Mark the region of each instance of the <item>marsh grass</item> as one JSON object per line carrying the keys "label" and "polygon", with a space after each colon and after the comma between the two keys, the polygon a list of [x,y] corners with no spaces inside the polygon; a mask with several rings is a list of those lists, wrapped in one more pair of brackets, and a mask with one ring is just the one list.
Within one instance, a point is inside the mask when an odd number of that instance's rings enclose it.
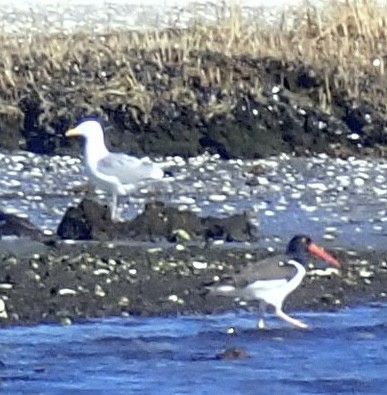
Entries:
{"label": "marsh grass", "polygon": [[[222,57],[235,58],[245,55],[255,58],[273,57],[285,61],[301,61],[312,68],[323,77],[324,85],[320,90],[317,105],[329,113],[334,92],[341,91],[350,97],[357,98],[363,97],[383,105],[384,89],[385,58],[387,45],[387,8],[374,0],[326,0],[323,6],[315,6],[306,1],[297,8],[285,10],[275,21],[267,21],[264,14],[258,12],[252,17],[247,18],[236,0],[232,0],[221,7],[215,5],[217,22],[208,22],[198,19],[185,29],[177,28],[143,31],[107,30],[106,34],[97,34],[87,30],[74,32],[70,34],[26,34],[19,36],[1,35],[2,55],[0,62],[0,113],[19,114],[18,102],[30,89],[38,92],[46,106],[45,114],[55,107],[67,104],[64,95],[83,97],[85,108],[96,108],[113,100],[117,103],[130,104],[139,108],[139,113],[148,114],[155,100],[161,99],[181,100],[194,106],[195,98],[187,83],[189,78],[196,77],[203,86],[218,87],[225,92],[231,91],[235,85],[243,83],[235,78],[235,70],[222,61]],[[258,74],[253,83],[249,82],[248,89],[259,97],[263,84]],[[179,73],[173,80],[163,72],[170,66],[178,66]],[[204,61],[203,55],[210,52],[219,54],[219,61]],[[229,109],[215,103],[207,112],[211,114]],[[169,88],[162,92],[155,91],[155,78],[157,83]],[[139,70],[139,59],[146,62],[147,68]],[[374,88],[370,81],[377,81]],[[57,85],[59,80],[61,85],[60,90]]]}

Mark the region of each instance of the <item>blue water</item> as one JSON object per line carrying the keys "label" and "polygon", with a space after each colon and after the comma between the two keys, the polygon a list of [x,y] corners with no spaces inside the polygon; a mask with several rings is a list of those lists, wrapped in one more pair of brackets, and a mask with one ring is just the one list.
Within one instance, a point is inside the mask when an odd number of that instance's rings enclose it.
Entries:
{"label": "blue water", "polygon": [[[256,318],[254,313],[240,312],[209,316],[192,316],[172,318],[121,318],[91,321],[70,326],[44,325],[2,329],[0,353],[1,366],[0,392],[8,394],[60,394],[64,393],[117,394],[349,394],[385,394],[387,386],[387,305],[372,305],[329,313],[301,313],[293,315],[308,322],[312,327],[308,332],[294,329],[270,316],[268,320],[269,330],[261,331],[255,330]],[[226,349],[233,347],[246,350],[248,358],[237,360],[216,359],[216,355]],[[235,335],[227,335],[226,330],[231,326],[237,329]]]}

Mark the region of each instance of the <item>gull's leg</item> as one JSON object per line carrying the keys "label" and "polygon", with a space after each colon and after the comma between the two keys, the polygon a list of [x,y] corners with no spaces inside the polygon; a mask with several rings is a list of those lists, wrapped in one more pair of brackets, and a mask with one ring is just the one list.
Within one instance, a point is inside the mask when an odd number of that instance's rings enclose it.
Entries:
{"label": "gull's leg", "polygon": [[112,192],[112,196],[111,211],[111,217],[112,221],[114,221],[118,219],[117,216],[117,212],[118,196],[116,192]]}
{"label": "gull's leg", "polygon": [[276,307],[275,312],[276,316],[280,318],[292,325],[296,327],[301,329],[305,329],[308,328],[308,325],[299,320],[293,318],[283,312],[281,307]]}
{"label": "gull's leg", "polygon": [[259,305],[259,312],[258,327],[259,329],[263,329],[265,328],[264,315],[266,310],[266,306],[267,306],[266,302],[262,300],[260,300]]}
{"label": "gull's leg", "polygon": [[86,197],[90,197],[96,194],[96,187],[93,183],[89,182],[88,181],[86,193]]}

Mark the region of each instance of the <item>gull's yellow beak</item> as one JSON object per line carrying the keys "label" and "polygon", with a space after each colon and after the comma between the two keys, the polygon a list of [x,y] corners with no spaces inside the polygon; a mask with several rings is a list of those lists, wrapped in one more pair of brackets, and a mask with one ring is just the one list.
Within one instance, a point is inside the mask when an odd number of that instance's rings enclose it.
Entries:
{"label": "gull's yellow beak", "polygon": [[65,134],[66,138],[67,137],[79,136],[80,135],[79,131],[75,128],[68,130]]}

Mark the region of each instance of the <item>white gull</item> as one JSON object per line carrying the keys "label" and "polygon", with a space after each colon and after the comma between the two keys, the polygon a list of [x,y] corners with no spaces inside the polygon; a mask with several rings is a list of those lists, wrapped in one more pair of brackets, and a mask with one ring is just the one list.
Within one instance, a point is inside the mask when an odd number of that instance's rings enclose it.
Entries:
{"label": "white gull", "polygon": [[92,120],[81,122],[77,127],[66,132],[66,137],[81,136],[85,138],[84,155],[84,163],[86,173],[90,181],[94,186],[107,191],[111,196],[112,200],[111,205],[111,215],[113,220],[116,220],[118,197],[120,195],[127,195],[142,185],[152,180],[159,180],[163,178],[164,174],[163,170],[155,163],[146,158],[139,158],[121,153],[113,153],[108,151],[105,145],[103,130],[99,122]]}

